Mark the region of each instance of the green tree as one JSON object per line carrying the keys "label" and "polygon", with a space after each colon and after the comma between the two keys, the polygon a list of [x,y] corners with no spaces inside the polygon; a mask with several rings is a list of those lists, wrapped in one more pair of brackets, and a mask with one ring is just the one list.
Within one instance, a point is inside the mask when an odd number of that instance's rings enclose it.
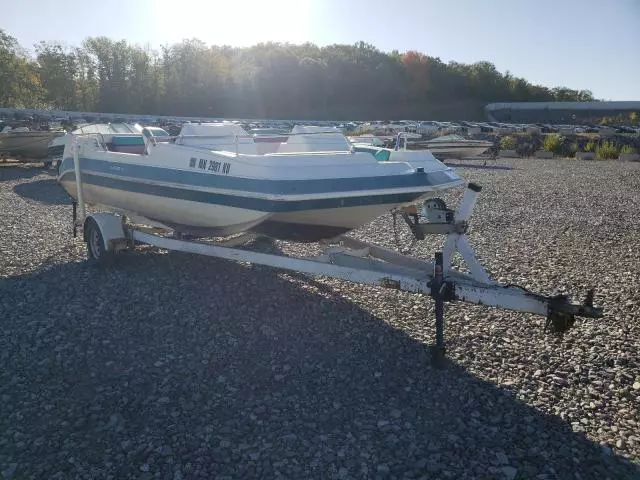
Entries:
{"label": "green tree", "polygon": [[47,102],[53,106],[59,108],[80,108],[76,97],[77,93],[76,89],[77,67],[75,52],[67,52],[61,44],[56,42],[40,42],[35,48],[37,56],[38,69],[40,80],[46,92],[45,94]]}
{"label": "green tree", "polygon": [[4,30],[0,29],[0,105],[12,107],[38,107],[45,106],[43,99],[44,92],[38,76],[37,66],[29,60],[25,52],[20,46],[15,38],[7,34]]}
{"label": "green tree", "polygon": [[99,81],[97,75],[97,66],[95,61],[87,51],[81,47],[74,48],[74,55],[76,62],[76,104],[80,111],[97,111],[99,108],[98,104],[100,92],[99,89]]}
{"label": "green tree", "polygon": [[552,89],[530,83],[507,72],[501,74],[491,62],[481,61],[470,65],[457,62],[449,62],[414,51],[385,53],[364,42],[347,45],[330,45],[321,47],[311,44],[264,43],[245,48],[209,46],[196,38],[165,46],[158,51],[105,37],[90,37],[76,48],[67,48],[56,42],[42,42],[35,47],[36,59],[30,59],[13,37],[0,32],[0,101],[3,106],[51,105],[61,108],[92,111],[213,117],[255,117],[335,119],[480,119],[484,117],[483,107],[488,103],[498,101],[586,101],[594,99],[590,91],[559,87]]}

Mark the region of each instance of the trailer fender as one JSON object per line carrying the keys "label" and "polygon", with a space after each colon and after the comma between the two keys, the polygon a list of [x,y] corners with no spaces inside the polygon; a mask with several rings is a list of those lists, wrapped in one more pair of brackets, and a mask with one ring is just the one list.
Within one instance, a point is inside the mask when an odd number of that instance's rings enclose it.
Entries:
{"label": "trailer fender", "polygon": [[97,224],[103,239],[105,251],[112,252],[126,248],[127,242],[122,222],[123,220],[121,216],[116,215],[109,213],[96,213],[87,215],[84,222],[83,233],[83,238],[86,243],[87,239],[87,224],[91,218]]}

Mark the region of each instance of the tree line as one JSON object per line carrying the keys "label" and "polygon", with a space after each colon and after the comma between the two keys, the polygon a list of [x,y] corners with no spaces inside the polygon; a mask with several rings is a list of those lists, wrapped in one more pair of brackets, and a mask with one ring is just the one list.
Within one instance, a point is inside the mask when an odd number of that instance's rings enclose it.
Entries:
{"label": "tree line", "polygon": [[492,63],[485,61],[469,64],[448,62],[414,51],[385,53],[368,44],[316,46],[310,43],[299,45],[275,43],[263,43],[250,47],[209,46],[197,39],[164,46],[157,50],[103,37],[89,37],[79,46],[69,47],[57,42],[41,42],[35,46],[35,54],[31,54],[6,32],[0,29],[0,107],[46,108],[85,111],[161,115],[244,118],[336,119],[480,119],[484,117],[483,108],[487,103],[513,101],[589,101],[594,99],[589,90],[573,90],[565,87],[547,88],[497,70]]}

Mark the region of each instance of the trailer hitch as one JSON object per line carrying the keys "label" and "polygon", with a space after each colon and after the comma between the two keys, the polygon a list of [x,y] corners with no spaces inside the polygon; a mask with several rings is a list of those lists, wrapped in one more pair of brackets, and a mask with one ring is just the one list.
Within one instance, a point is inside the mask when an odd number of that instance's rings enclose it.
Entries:
{"label": "trailer hitch", "polygon": [[559,295],[549,298],[548,303],[548,311],[545,324],[545,332],[547,331],[561,335],[570,329],[575,323],[575,316],[591,318],[599,318],[603,317],[603,310],[599,307],[595,307],[593,303],[594,297],[594,290],[590,289],[587,294],[584,301],[580,304],[571,303],[567,295]]}

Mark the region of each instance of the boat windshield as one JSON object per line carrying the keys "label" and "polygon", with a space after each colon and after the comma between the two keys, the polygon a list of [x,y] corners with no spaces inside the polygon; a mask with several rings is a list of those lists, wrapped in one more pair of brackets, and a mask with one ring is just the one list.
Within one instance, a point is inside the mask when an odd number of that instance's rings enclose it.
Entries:
{"label": "boat windshield", "polygon": [[87,125],[80,127],[72,133],[81,134],[118,134],[141,133],[135,129],[131,126],[125,123],[108,123],[106,124],[95,124]]}
{"label": "boat windshield", "polygon": [[164,130],[164,129],[157,127],[145,127],[144,130],[146,130],[152,134],[155,137],[169,136],[169,133]]}
{"label": "boat windshield", "polygon": [[249,130],[249,134],[254,136],[259,135],[286,135],[287,133],[284,129],[272,128],[256,128]]}

